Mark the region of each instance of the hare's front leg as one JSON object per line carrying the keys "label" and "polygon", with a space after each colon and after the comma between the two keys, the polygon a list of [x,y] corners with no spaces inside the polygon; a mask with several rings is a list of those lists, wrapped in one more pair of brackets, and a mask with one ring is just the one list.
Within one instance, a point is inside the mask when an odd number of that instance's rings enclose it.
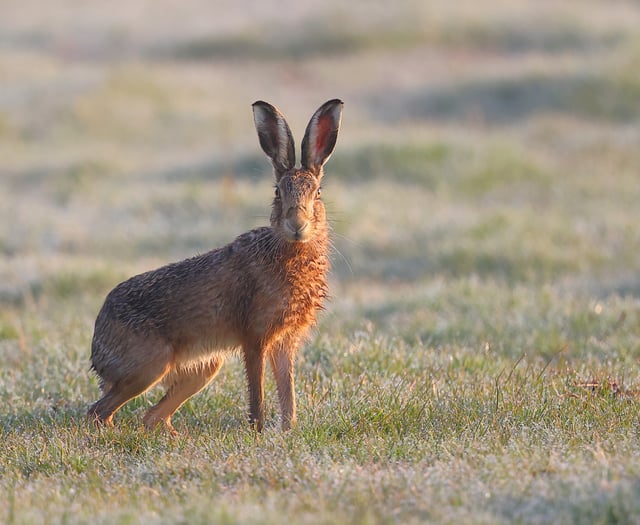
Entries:
{"label": "hare's front leg", "polygon": [[258,432],[262,431],[264,423],[264,379],[265,351],[263,346],[259,343],[243,344],[243,354],[248,385],[249,403],[249,422]]}
{"label": "hare's front leg", "polygon": [[297,349],[297,345],[286,345],[282,343],[274,348],[270,355],[270,362],[276,382],[281,412],[281,422],[282,430],[286,431],[292,428],[296,422],[296,405],[294,383],[294,368],[295,354]]}

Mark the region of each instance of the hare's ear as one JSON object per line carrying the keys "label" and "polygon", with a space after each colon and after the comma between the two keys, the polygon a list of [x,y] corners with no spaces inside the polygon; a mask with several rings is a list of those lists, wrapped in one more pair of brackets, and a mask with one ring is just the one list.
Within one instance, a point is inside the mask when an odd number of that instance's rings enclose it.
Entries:
{"label": "hare's ear", "polygon": [[263,150],[270,159],[273,165],[278,179],[285,172],[294,167],[295,163],[295,150],[293,137],[289,127],[284,117],[277,108],[263,101],[257,101],[252,105],[255,125],[257,130],[260,144]]}
{"label": "hare's ear", "polygon": [[302,167],[319,175],[322,173],[321,169],[330,156],[335,146],[340,125],[342,113],[343,102],[338,99],[333,99],[323,104],[314,114],[308,124],[302,143]]}

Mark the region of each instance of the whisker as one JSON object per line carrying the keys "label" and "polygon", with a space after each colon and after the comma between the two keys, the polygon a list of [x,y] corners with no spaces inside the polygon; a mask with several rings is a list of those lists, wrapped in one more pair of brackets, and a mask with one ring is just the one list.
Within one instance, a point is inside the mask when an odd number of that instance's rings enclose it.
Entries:
{"label": "whisker", "polygon": [[331,250],[339,255],[346,265],[349,271],[349,272],[352,276],[355,275],[351,264],[347,257],[338,249],[334,243],[330,241],[329,245],[330,245]]}
{"label": "whisker", "polygon": [[342,240],[347,242],[348,244],[357,248],[363,248],[364,246],[362,243],[355,240],[344,235],[338,233],[332,232],[332,237],[341,239]]}

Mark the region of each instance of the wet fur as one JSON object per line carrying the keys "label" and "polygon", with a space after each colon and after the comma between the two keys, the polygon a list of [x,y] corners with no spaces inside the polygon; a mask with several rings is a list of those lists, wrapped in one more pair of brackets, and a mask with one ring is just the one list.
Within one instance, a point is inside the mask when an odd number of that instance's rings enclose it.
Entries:
{"label": "wet fur", "polygon": [[[96,320],[91,353],[92,367],[100,378],[103,397],[90,407],[89,414],[97,423],[111,424],[115,413],[124,403],[158,384],[165,386],[166,395],[144,415],[145,426],[152,428],[161,424],[172,431],[171,416],[190,397],[206,386],[216,374],[229,352],[241,351],[245,364],[249,394],[249,420],[260,431],[264,423],[263,379],[266,362],[270,363],[276,379],[284,429],[291,428],[296,419],[293,367],[296,353],[313,325],[327,295],[327,282],[329,242],[324,205],[319,195],[322,167],[332,152],[340,123],[342,103],[334,99],[320,107],[310,121],[303,144],[302,169],[296,169],[293,139],[285,119],[275,107],[263,102],[254,103],[254,116],[261,146],[273,163],[278,191],[272,203],[271,225],[244,233],[224,247],[132,277],[115,287],[108,295]],[[321,137],[310,145],[308,136]]]}

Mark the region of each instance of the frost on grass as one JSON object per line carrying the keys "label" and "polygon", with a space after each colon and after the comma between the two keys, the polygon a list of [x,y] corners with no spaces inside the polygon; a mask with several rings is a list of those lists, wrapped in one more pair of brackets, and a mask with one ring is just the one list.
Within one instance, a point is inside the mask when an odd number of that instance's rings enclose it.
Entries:
{"label": "frost on grass", "polygon": [[[0,106],[0,151],[3,159],[0,204],[0,476],[0,516],[8,522],[188,523],[529,523],[632,522],[639,512],[638,361],[640,354],[640,214],[637,39],[638,11],[627,3],[547,5],[532,1],[478,6],[437,0],[430,8],[414,1],[399,5],[388,25],[388,9],[359,3],[307,2],[276,9],[264,2],[248,20],[242,3],[211,13],[187,0],[179,11],[160,8],[136,17],[117,3],[108,11],[96,3],[80,10],[63,0],[30,10],[4,8],[0,66],[5,71]],[[260,160],[249,105],[256,99],[287,100],[294,133],[308,118],[305,108],[327,98],[327,88],[345,100],[344,149],[333,157],[323,184],[335,248],[331,302],[296,365],[300,428],[283,435],[274,426],[257,436],[246,428],[242,363],[230,359],[212,385],[187,403],[177,418],[178,438],[142,432],[139,415],[161,392],[149,392],[121,412],[118,429],[95,430],[82,416],[99,387],[87,368],[93,322],[106,293],[126,277],[219,246],[249,228],[266,223],[273,184],[268,164]],[[275,422],[277,393],[270,375],[265,386]]]}

